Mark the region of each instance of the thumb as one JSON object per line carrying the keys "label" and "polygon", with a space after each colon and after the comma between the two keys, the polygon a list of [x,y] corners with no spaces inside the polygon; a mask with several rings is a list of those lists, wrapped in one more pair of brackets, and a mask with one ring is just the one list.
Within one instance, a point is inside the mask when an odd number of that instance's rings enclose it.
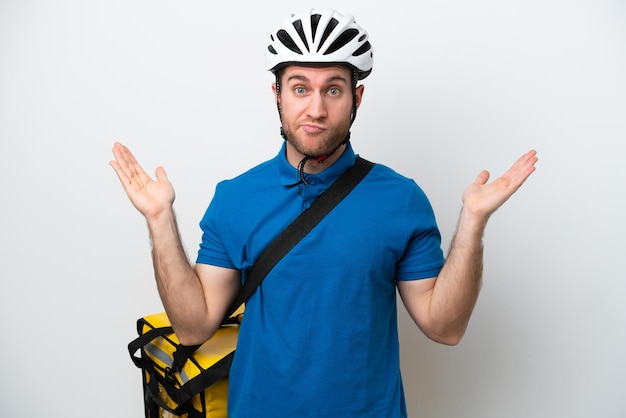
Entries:
{"label": "thumb", "polygon": [[486,184],[490,176],[490,173],[486,170],[484,170],[480,172],[475,181],[476,184],[482,185]]}
{"label": "thumb", "polygon": [[162,166],[160,166],[156,168],[155,173],[156,178],[158,182],[167,182],[169,181],[165,170]]}

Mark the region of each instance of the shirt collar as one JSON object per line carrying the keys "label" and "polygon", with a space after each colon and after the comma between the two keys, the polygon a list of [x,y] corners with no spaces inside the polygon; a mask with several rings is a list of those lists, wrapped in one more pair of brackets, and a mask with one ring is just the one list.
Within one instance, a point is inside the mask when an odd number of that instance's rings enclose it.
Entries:
{"label": "shirt collar", "polygon": [[[348,142],[346,148],[342,154],[333,164],[317,174],[305,174],[305,177],[315,177],[324,183],[328,185],[332,183],[350,167],[354,164],[356,157],[350,142]],[[281,181],[284,186],[293,186],[299,183],[299,175],[296,168],[289,163],[286,156],[286,141],[284,141],[280,151],[276,157],[280,177]]]}

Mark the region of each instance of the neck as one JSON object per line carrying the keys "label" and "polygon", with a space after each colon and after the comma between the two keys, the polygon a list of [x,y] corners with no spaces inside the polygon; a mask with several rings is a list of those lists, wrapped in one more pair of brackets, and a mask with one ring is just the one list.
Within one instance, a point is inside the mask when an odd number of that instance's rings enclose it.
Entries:
{"label": "neck", "polygon": [[[320,163],[315,159],[311,159],[307,161],[304,167],[304,173],[317,174],[329,167],[336,161],[337,161],[346,149],[346,144],[340,146],[337,150]],[[286,147],[286,156],[288,161],[293,167],[297,169],[300,163],[305,156],[294,149],[288,141]]]}

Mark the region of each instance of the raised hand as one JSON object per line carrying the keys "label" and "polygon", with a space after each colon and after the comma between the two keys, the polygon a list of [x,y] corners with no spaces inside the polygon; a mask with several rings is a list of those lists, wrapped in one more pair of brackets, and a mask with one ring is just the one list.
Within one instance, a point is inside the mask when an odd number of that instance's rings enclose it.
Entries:
{"label": "raised hand", "polygon": [[463,205],[466,210],[475,215],[487,218],[509,199],[535,170],[535,164],[538,159],[536,155],[536,151],[532,150],[521,156],[501,177],[487,185],[490,175],[488,171],[482,171],[477,177],[474,183],[469,186],[463,193]]}
{"label": "raised hand", "polygon": [[113,152],[115,159],[110,162],[118,177],[127,195],[132,203],[147,219],[158,216],[162,212],[171,208],[175,198],[175,193],[173,187],[169,181],[163,167],[158,167],[155,172],[156,181],[146,174],[129,149],[117,141],[113,147]]}

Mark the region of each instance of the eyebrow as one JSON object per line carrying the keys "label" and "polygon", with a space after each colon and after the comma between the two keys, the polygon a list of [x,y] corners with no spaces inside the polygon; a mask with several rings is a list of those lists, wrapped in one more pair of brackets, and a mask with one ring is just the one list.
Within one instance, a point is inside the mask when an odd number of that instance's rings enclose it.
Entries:
{"label": "eyebrow", "polygon": [[[340,81],[346,84],[348,84],[348,80],[344,77],[340,75],[336,75],[330,77],[324,82],[329,83]],[[289,82],[293,80],[296,80],[304,82],[309,82],[310,80],[306,77],[302,75],[295,74],[288,77],[287,82]]]}

